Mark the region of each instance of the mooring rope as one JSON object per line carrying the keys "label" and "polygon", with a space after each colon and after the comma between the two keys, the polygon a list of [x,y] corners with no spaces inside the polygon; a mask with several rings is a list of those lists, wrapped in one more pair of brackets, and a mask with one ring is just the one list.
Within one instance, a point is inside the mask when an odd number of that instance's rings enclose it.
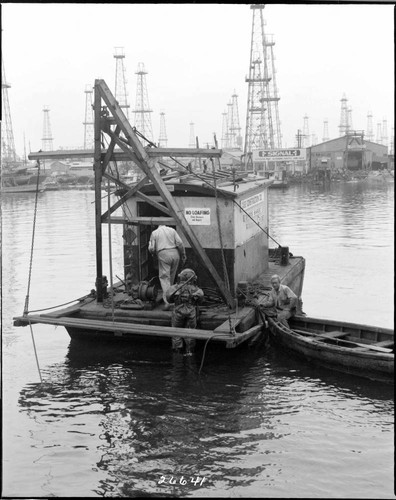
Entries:
{"label": "mooring rope", "polygon": [[31,334],[34,350],[36,362],[41,383],[43,382],[41,374],[41,372],[38,359],[36,347],[34,338],[32,326],[29,318],[29,323]]}
{"label": "mooring rope", "polygon": [[38,202],[39,185],[40,169],[40,163],[38,159],[37,164],[38,171],[37,176],[36,189],[34,214],[33,223],[32,236],[30,256],[29,271],[28,277],[27,292],[26,296],[25,301],[23,316],[26,316],[28,311],[29,299],[31,280],[32,269],[33,259],[34,243],[35,233],[36,221]]}

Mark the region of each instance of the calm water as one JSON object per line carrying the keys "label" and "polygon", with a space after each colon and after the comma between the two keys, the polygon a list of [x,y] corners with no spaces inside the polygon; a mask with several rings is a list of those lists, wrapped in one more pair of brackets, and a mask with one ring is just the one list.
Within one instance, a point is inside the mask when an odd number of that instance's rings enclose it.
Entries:
{"label": "calm water", "polygon": [[[111,496],[250,497],[309,497],[394,498],[393,464],[394,460],[393,388],[315,368],[273,349],[263,347],[238,353],[230,351],[224,359],[209,347],[202,374],[197,375],[201,359],[176,358],[166,349],[120,346],[104,347],[72,343],[64,329],[35,324],[33,328],[44,383],[40,385],[29,328],[13,328],[11,318],[22,313],[26,296],[34,199],[33,194],[6,195],[2,200],[3,412],[3,496],[18,497],[80,496],[85,497]],[[270,191],[271,235],[295,255],[303,255],[307,260],[303,297],[305,313],[313,316],[335,318],[393,328],[393,233],[394,185],[352,183],[334,186],[329,190],[295,186],[285,191]],[[93,192],[63,191],[40,194],[29,310],[61,304],[86,294],[95,283]],[[119,226],[112,231],[114,261],[122,255]],[[114,275],[122,276],[121,263],[114,267]]]}

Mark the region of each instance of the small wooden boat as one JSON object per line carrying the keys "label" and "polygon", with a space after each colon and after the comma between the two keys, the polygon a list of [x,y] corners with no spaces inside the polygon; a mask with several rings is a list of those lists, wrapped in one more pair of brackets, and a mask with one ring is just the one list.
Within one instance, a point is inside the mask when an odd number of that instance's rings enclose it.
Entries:
{"label": "small wooden boat", "polygon": [[334,370],[363,377],[369,379],[393,383],[394,379],[394,330],[365,325],[320,319],[303,316],[296,316],[289,320],[289,328],[272,318],[268,318],[270,337],[276,343],[300,355],[309,361]]}

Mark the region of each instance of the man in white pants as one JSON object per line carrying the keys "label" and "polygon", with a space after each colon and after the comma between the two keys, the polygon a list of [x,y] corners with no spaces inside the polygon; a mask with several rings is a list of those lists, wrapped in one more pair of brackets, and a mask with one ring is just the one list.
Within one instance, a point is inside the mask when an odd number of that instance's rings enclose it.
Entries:
{"label": "man in white pants", "polygon": [[159,267],[159,277],[163,294],[163,299],[167,308],[169,308],[169,304],[166,298],[166,292],[171,285],[173,285],[180,260],[182,261],[182,265],[184,265],[186,258],[185,249],[181,238],[173,228],[161,224],[157,229],[153,231],[150,237],[149,246],[148,248],[151,253],[157,255]]}

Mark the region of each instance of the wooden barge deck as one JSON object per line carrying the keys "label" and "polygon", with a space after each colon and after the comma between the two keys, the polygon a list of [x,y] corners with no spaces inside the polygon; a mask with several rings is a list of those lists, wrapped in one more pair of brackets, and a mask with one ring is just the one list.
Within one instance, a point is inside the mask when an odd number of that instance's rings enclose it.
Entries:
{"label": "wooden barge deck", "polygon": [[[129,295],[124,292],[121,282],[114,285],[114,314],[111,305],[110,297],[100,304],[92,295],[85,296],[75,305],[48,313],[27,315],[14,318],[14,325],[18,326],[39,323],[65,327],[72,338],[80,338],[139,341],[155,340],[162,341],[174,337],[194,338],[198,341],[206,341],[210,339],[229,348],[234,348],[247,341],[252,341],[263,333],[265,324],[257,319],[257,313],[254,306],[246,305],[232,309],[225,305],[204,305],[199,308],[198,328],[192,329],[171,327],[172,310],[164,310],[164,304],[159,293],[156,301],[140,304],[133,304]],[[263,289],[271,290],[270,279],[273,274],[278,274],[283,284],[291,285],[297,292],[302,285],[305,262],[304,257],[290,257],[288,265],[280,265],[279,259],[270,259],[268,270],[252,285],[259,286],[263,298]]]}

